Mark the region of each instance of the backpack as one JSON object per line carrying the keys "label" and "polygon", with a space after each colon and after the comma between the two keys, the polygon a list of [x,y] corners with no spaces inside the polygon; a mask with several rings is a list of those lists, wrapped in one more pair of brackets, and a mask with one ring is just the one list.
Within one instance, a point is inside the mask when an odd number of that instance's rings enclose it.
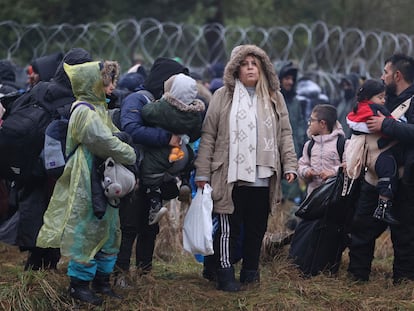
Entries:
{"label": "backpack", "polygon": [[11,170],[14,175],[10,177],[17,181],[26,181],[35,174],[36,166],[38,162],[39,155],[43,147],[44,133],[47,126],[54,118],[54,111],[51,111],[44,99],[47,88],[47,83],[40,82],[30,91],[17,98],[14,103],[10,105],[9,113],[4,120],[0,129],[0,149],[8,152],[1,152],[1,161],[2,169]]}
{"label": "backpack", "polygon": [[[338,135],[337,144],[337,149],[340,160],[342,163],[345,144],[345,139],[344,135],[340,134],[342,135]],[[308,145],[307,152],[309,159],[311,156],[311,150],[315,142],[313,138],[312,137],[309,144]]]}
{"label": "backpack", "polygon": [[[69,119],[62,117],[61,118],[51,121],[49,125],[46,127],[45,134],[43,153],[43,159],[44,165],[47,175],[56,179],[62,175],[65,165],[68,160],[75,152],[79,144],[66,156],[66,141],[67,133],[68,129]],[[89,103],[85,102],[79,102],[72,109],[71,114],[78,106],[84,105],[88,107],[92,110],[95,110],[94,106]]]}

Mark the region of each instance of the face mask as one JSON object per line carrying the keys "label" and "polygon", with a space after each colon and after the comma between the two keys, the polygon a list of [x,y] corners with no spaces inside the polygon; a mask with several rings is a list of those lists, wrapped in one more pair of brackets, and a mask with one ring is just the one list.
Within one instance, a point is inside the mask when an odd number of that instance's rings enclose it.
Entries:
{"label": "face mask", "polygon": [[108,104],[109,104],[111,100],[109,99],[111,98],[105,98],[105,102]]}

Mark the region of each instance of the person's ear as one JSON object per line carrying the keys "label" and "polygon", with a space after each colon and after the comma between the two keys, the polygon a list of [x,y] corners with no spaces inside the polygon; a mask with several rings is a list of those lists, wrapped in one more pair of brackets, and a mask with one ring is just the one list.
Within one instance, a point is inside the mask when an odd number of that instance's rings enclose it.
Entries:
{"label": "person's ear", "polygon": [[400,71],[398,70],[397,69],[394,73],[394,79],[397,83],[398,82],[402,79],[402,75]]}

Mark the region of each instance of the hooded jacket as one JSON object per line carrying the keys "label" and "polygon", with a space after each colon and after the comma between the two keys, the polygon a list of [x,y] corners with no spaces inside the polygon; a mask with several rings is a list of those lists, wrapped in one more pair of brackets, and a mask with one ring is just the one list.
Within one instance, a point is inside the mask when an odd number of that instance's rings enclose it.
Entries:
{"label": "hooded jacket", "polygon": [[[197,91],[196,81],[189,77],[182,75],[189,80],[178,81],[177,76],[179,75],[174,75],[165,82],[165,92],[161,99],[144,106],[142,110],[142,115],[143,119],[147,125],[155,127],[160,127],[177,135],[186,135],[190,137],[190,142],[193,142],[201,136],[202,114],[205,108],[202,100],[196,99]],[[143,178],[151,174],[162,173],[172,167],[172,163],[168,159],[171,150],[170,146],[152,148],[146,146],[141,170]],[[189,79],[194,83],[190,86]],[[183,102],[187,99],[187,103]],[[181,83],[181,86],[176,85]]]}
{"label": "hooded jacket", "polygon": [[272,64],[266,53],[258,47],[253,45],[242,45],[233,49],[230,59],[225,68],[223,79],[224,85],[214,93],[203,124],[202,135],[195,164],[196,168],[196,181],[209,181],[213,189],[212,196],[214,203],[214,212],[230,214],[234,211],[232,196],[233,184],[227,183],[227,178],[229,163],[229,119],[235,85],[235,79],[241,62],[247,55],[252,54],[259,58],[262,64],[265,77],[268,82],[272,102],[276,118],[276,130],[274,134],[279,157],[275,159],[277,171],[271,178],[269,186],[271,210],[274,210],[281,200],[281,179],[286,172],[296,172],[297,162],[292,137],[292,132],[285,102],[280,90],[279,80]]}
{"label": "hooded jacket", "polygon": [[307,196],[317,187],[323,183],[322,179],[318,177],[311,180],[306,180],[305,175],[308,170],[312,169],[318,172],[328,170],[335,174],[338,170],[341,163],[340,155],[338,154],[337,145],[338,135],[345,135],[339,122],[337,121],[332,133],[324,135],[312,135],[312,138],[315,142],[312,148],[310,158],[307,151],[310,140],[307,141],[304,146],[302,155],[298,162],[298,175],[307,182]]}
{"label": "hooded jacket", "polygon": [[126,165],[133,165],[136,160],[135,150],[112,134],[119,131],[113,124],[108,114],[102,77],[99,62],[89,62],[83,64],[70,66],[65,63],[64,68],[70,78],[76,100],[74,104],[81,100],[94,105],[95,111],[83,105],[76,109],[72,114],[69,122],[66,149],[67,154],[78,146],[72,157],[68,160],[63,173],[57,182],[47,210],[44,216],[44,222],[37,239],[37,247],[44,247],[61,248],[62,255],[68,256],[73,260],[85,263],[93,259],[97,252],[101,250],[108,254],[114,254],[118,252],[120,244],[119,211],[108,204],[105,215],[99,220],[93,213],[92,202],[91,179],[92,163],[94,156],[104,159],[111,157],[117,162]]}
{"label": "hooded jacket", "polygon": [[31,64],[34,71],[34,72],[38,74],[41,81],[50,81],[53,77],[55,73],[57,68],[62,60],[63,56],[62,52],[58,52],[48,55],[47,55],[34,59]]}

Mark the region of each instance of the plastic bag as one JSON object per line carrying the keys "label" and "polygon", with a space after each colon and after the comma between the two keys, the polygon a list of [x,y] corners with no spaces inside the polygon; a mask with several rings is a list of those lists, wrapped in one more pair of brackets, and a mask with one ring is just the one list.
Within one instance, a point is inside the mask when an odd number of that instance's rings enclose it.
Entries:
{"label": "plastic bag", "polygon": [[352,182],[351,184],[348,177],[343,171],[342,166],[338,171],[337,175],[326,180],[326,182],[314,189],[312,193],[301,203],[298,209],[295,213],[295,215],[303,219],[310,220],[314,220],[323,218],[328,210],[338,205],[343,200],[350,198]]}
{"label": "plastic bag", "polygon": [[213,202],[211,196],[212,189],[210,185],[206,184],[203,189],[198,188],[195,196],[192,201],[184,220],[183,233],[183,246],[185,250],[193,254],[211,255],[215,252],[213,251],[212,224],[212,218]]}

